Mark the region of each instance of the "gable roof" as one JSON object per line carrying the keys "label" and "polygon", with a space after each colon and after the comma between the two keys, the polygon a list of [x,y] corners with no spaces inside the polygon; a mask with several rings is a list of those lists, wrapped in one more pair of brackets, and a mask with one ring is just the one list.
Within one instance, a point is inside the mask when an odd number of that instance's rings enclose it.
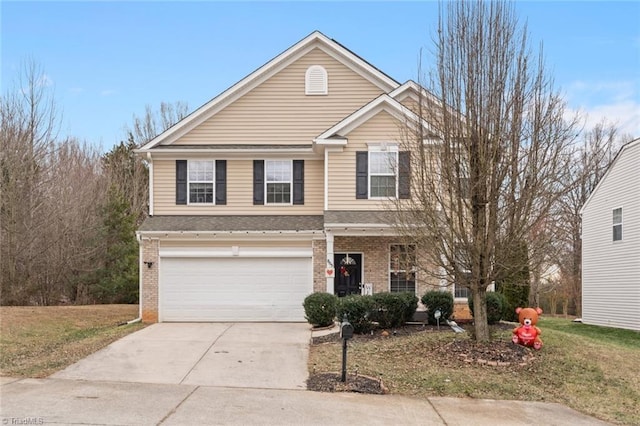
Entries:
{"label": "gable roof", "polygon": [[138,152],[143,152],[160,145],[170,144],[236,100],[315,48],[320,49],[385,91],[388,92],[398,87],[399,83],[346,48],[339,43],[318,31],[315,31],[256,70],[232,86],[150,141],[140,148]]}
{"label": "gable roof", "polygon": [[618,152],[609,166],[607,170],[598,183],[595,188],[589,196],[580,210],[580,214],[582,215],[587,206],[598,191],[614,167],[625,151],[637,146],[640,146],[640,137],[629,142],[622,146]]}
{"label": "gable roof", "polygon": [[413,123],[421,123],[426,129],[431,129],[429,123],[399,102],[388,94],[382,94],[364,106],[348,116],[315,138],[314,142],[319,144],[340,145],[346,144],[345,136],[349,133],[380,112],[385,111],[400,121],[407,120]]}

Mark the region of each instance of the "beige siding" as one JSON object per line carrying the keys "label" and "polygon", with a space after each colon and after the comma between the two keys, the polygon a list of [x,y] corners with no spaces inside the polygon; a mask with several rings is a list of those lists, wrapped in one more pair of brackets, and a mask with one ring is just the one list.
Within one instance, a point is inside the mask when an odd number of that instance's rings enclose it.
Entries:
{"label": "beige siding", "polygon": [[[175,142],[174,145],[187,144],[292,144],[311,143],[313,138],[383,92],[364,78],[322,51],[316,48],[243,96]],[[327,70],[329,93],[325,96],[305,96],[305,73],[308,67],[316,64],[322,65]]]}
{"label": "beige siding", "polygon": [[323,161],[315,160],[305,160],[305,196],[304,205],[270,206],[253,206],[253,160],[227,160],[227,204],[219,206],[209,205],[176,205],[175,200],[176,191],[175,180],[175,160],[154,160],[153,166],[154,180],[154,215],[267,215],[271,214],[278,215],[322,214],[324,201],[323,166]]}
{"label": "beige siding", "polygon": [[[583,263],[582,318],[584,323],[640,330],[640,320],[637,313],[640,302],[640,166],[640,143],[636,143],[623,152],[600,185],[583,211]],[[612,215],[615,208],[623,208],[622,241],[612,241],[613,226]]]}
{"label": "beige siding", "polygon": [[368,143],[396,142],[402,147],[401,123],[389,114],[382,111],[348,134],[348,143],[343,152],[329,154],[329,210],[381,210],[387,202],[380,200],[372,200],[356,199],[355,155],[356,151],[368,151]]}

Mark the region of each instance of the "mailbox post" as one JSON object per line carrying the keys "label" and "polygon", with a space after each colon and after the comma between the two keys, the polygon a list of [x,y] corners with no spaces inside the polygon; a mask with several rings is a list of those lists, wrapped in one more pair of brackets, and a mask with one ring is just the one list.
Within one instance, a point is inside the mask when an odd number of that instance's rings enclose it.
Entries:
{"label": "mailbox post", "polygon": [[348,322],[347,315],[345,314],[342,321],[340,331],[340,335],[342,339],[343,343],[342,352],[342,366],[341,381],[346,383],[346,376],[347,354],[347,340],[352,339],[354,330],[353,325]]}

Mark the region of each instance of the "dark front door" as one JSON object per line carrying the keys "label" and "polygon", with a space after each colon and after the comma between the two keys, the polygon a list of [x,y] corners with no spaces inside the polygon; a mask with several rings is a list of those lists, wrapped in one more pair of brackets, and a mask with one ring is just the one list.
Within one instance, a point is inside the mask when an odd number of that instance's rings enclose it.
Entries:
{"label": "dark front door", "polygon": [[362,254],[339,253],[334,255],[335,275],[334,284],[335,294],[340,297],[352,294],[361,294],[362,260]]}

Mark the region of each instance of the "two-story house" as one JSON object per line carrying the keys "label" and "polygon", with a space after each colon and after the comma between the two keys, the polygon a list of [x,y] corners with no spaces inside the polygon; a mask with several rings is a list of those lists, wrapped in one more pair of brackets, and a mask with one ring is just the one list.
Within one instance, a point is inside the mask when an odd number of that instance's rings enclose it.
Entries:
{"label": "two-story house", "polygon": [[417,248],[402,244],[384,207],[389,200],[411,197],[408,182],[410,153],[401,150],[402,127],[406,120],[420,121],[410,108],[416,102],[419,88],[413,81],[402,85],[332,39],[315,31],[140,148],[138,152],[149,164],[149,216],[137,232],[140,243],[140,310],[144,321],[304,321],[303,298],[315,291],[342,295],[365,292],[410,291],[419,296],[437,282],[408,270]]}

